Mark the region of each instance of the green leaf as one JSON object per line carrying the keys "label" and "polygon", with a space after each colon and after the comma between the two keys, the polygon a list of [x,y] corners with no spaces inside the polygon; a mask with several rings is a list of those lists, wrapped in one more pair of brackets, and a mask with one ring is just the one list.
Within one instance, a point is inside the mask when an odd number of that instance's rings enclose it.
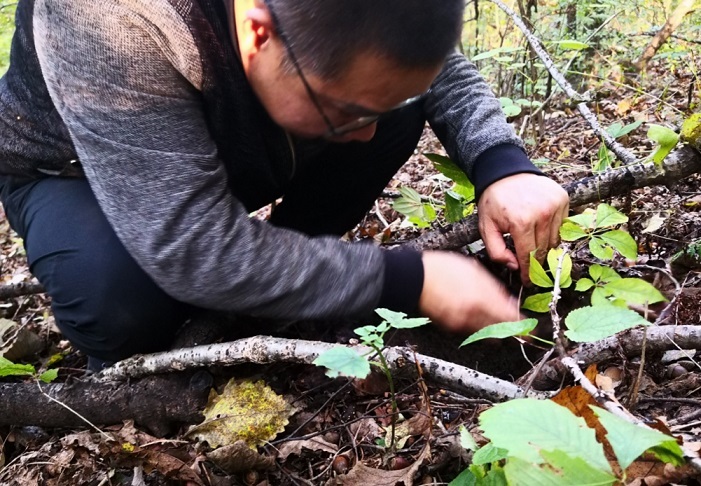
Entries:
{"label": "green leaf", "polygon": [[619,122],[616,122],[607,128],[607,132],[614,138],[618,138],[626,135],[630,133],[639,127],[644,122],[640,121],[636,121],[631,123],[624,126]]}
{"label": "green leaf", "polygon": [[592,254],[597,258],[604,261],[613,259],[614,253],[613,248],[605,244],[604,240],[597,236],[593,236],[589,243],[589,248]]}
{"label": "green leaf", "polygon": [[437,213],[435,209],[432,205],[428,203],[424,203],[423,208],[423,220],[427,222],[434,222],[437,216]]}
{"label": "green leaf", "polygon": [[475,195],[475,189],[473,185],[467,186],[460,184],[455,183],[449,192],[453,192],[462,197],[465,203],[469,203],[474,201]]}
{"label": "green leaf", "polygon": [[575,241],[587,237],[588,233],[579,225],[573,222],[565,221],[560,228],[560,237],[565,241]]}
{"label": "green leaf", "polygon": [[513,322],[505,322],[491,325],[484,327],[467,338],[460,346],[463,346],[477,341],[489,338],[505,338],[515,336],[521,336],[526,335],[534,329],[537,325],[537,319],[524,319],[524,320]]}
{"label": "green leaf", "polygon": [[606,284],[603,288],[608,294],[618,298],[623,299],[626,303],[631,304],[643,305],[666,301],[667,299],[651,284],[639,278],[622,278]]}
{"label": "green leaf", "polygon": [[523,303],[522,308],[528,310],[539,313],[545,313],[549,311],[549,305],[552,300],[552,292],[545,292],[532,295],[526,298]]}
{"label": "green leaf", "polygon": [[591,306],[601,306],[612,305],[611,301],[609,301],[607,293],[600,287],[594,288],[591,298]]}
{"label": "green leaf", "polygon": [[36,373],[34,366],[27,364],[16,364],[5,358],[0,356],[0,377],[13,376],[30,376]]}
{"label": "green leaf", "polygon": [[628,217],[610,205],[602,203],[598,205],[596,213],[596,229],[610,227],[628,222]]}
{"label": "green leaf", "polygon": [[571,284],[571,278],[570,278],[572,267],[572,260],[569,254],[565,253],[565,249],[558,248],[556,249],[552,249],[548,252],[547,259],[549,268],[554,279],[557,269],[560,256],[564,253],[566,254],[563,259],[560,281],[561,288],[566,288],[569,286],[564,284],[569,280]]}
{"label": "green leaf", "polygon": [[595,165],[592,170],[595,173],[603,172],[607,170],[612,167],[613,162],[613,158],[610,152],[606,146],[602,144],[599,149],[597,155],[597,161]]}
{"label": "green leaf", "polygon": [[600,238],[608,245],[612,247],[627,259],[636,260],[638,255],[638,250],[636,242],[628,232],[620,230],[612,230],[597,236]]}
{"label": "green leaf", "polygon": [[615,453],[621,467],[624,471],[637,458],[647,450],[654,447],[664,449],[676,465],[684,464],[683,453],[675,439],[656,430],[645,428],[628,422],[603,409],[594,406],[590,406],[607,432],[607,438]]}
{"label": "green leaf", "polygon": [[464,470],[454,479],[447,485],[449,486],[477,486],[477,479],[469,468]]}
{"label": "green leaf", "polygon": [[594,430],[588,427],[583,419],[572,414],[568,409],[549,400],[525,399],[516,399],[505,403],[501,403],[480,414],[480,424],[485,436],[491,440],[494,446],[507,449],[510,458],[516,457],[532,463],[543,463],[544,459],[539,453],[543,450],[558,450],[570,456],[581,458],[597,468],[610,473],[611,469],[605,457],[602,445],[596,441]]}
{"label": "green leaf", "polygon": [[581,458],[574,458],[561,451],[542,451],[541,454],[546,461],[546,465],[536,465],[519,458],[510,458],[504,468],[505,473],[509,486],[598,486],[611,485],[617,482],[616,476],[593,467]]}
{"label": "green leaf", "polygon": [[586,278],[581,278],[577,283],[575,289],[575,290],[580,292],[584,292],[590,289],[595,286],[595,282],[590,279]]}
{"label": "green leaf", "polygon": [[650,140],[657,142],[659,146],[655,152],[651,156],[654,163],[660,166],[664,159],[675,147],[679,140],[679,134],[668,128],[660,125],[650,124],[647,136]]}
{"label": "green leaf", "polygon": [[452,223],[462,220],[464,216],[464,211],[465,207],[461,199],[456,198],[451,195],[448,191],[445,196],[445,217],[447,222]]}
{"label": "green leaf", "polygon": [[467,450],[472,451],[476,451],[478,448],[477,444],[475,440],[471,434],[464,425],[459,426],[460,442],[461,446]]}
{"label": "green leaf", "polygon": [[600,282],[604,283],[608,282],[622,278],[615,270],[610,267],[596,264],[592,264],[589,269],[589,273],[595,282]]}
{"label": "green leaf", "polygon": [[314,365],[325,367],[329,370],[325,373],[330,377],[336,377],[341,375],[358,378],[365,378],[370,372],[370,365],[369,361],[354,350],[347,347],[339,346],[332,348],[325,352],[320,354],[313,362]]}
{"label": "green leaf", "polygon": [[58,370],[56,369],[49,369],[40,375],[39,378],[42,382],[46,383],[50,383],[57,379],[58,375]]}
{"label": "green leaf", "polygon": [[586,49],[590,46],[587,44],[579,41],[573,40],[561,40],[556,42],[562,49],[569,50],[581,50]]}
{"label": "green leaf", "polygon": [[568,314],[565,320],[568,329],[564,334],[570,339],[576,342],[594,342],[614,335],[619,332],[641,325],[651,324],[641,316],[632,310],[620,308],[610,305],[601,305],[578,308]]}
{"label": "green leaf", "polygon": [[477,465],[481,465],[490,464],[507,458],[509,454],[508,450],[496,447],[490,442],[485,445],[481,448],[477,450],[473,456],[472,464]]}
{"label": "green leaf", "polygon": [[565,221],[569,221],[574,223],[586,229],[595,229],[596,214],[594,210],[588,209],[583,212],[583,213],[576,215],[568,217]]}
{"label": "green leaf", "polygon": [[465,173],[459,166],[448,157],[434,153],[426,153],[425,155],[433,164],[437,170],[457,184],[467,188],[472,188],[474,198],[474,186]]}
{"label": "green leaf", "polygon": [[519,105],[514,104],[510,104],[508,105],[502,106],[502,108],[503,112],[506,117],[513,117],[517,116],[521,113],[522,109]]}
{"label": "green leaf", "polygon": [[392,311],[384,308],[379,308],[374,311],[387,322],[392,327],[396,329],[407,329],[419,327],[430,323],[430,319],[426,318],[407,318],[406,313]]}
{"label": "green leaf", "polygon": [[549,288],[555,286],[552,280],[547,274],[540,263],[535,257],[535,250],[530,253],[530,260],[529,277],[532,283],[537,286],[545,288]]}
{"label": "green leaf", "polygon": [[399,190],[401,197],[397,199],[392,203],[392,207],[398,212],[408,217],[424,218],[424,207],[419,193],[410,187],[400,187]]}

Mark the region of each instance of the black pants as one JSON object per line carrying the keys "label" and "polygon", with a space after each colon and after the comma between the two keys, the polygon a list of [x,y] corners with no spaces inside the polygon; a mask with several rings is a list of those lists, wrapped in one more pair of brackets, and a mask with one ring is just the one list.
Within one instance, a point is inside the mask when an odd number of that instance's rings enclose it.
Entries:
{"label": "black pants", "polygon": [[[52,300],[52,309],[59,329],[76,348],[97,360],[116,361],[138,353],[147,353],[167,349],[179,328],[194,309],[172,298],[159,288],[139,267],[120,242],[101,211],[85,179],[53,178],[22,180],[9,176],[0,176],[0,197],[12,228],[23,238],[31,271],[45,287]],[[381,120],[376,136],[369,143],[330,144],[310,160],[300,161],[299,169],[271,220],[273,224],[296,229],[311,234],[341,234],[357,224],[389,180],[414,151],[425,121],[419,107],[410,107]]]}

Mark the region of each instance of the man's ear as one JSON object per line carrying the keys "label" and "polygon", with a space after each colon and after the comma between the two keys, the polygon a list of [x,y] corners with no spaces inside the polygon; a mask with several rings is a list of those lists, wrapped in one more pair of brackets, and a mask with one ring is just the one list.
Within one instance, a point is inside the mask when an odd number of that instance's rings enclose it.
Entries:
{"label": "man's ear", "polygon": [[267,7],[263,2],[256,1],[254,7],[246,12],[247,35],[246,43],[250,53],[254,53],[260,51],[270,39],[275,37],[275,30],[273,20]]}

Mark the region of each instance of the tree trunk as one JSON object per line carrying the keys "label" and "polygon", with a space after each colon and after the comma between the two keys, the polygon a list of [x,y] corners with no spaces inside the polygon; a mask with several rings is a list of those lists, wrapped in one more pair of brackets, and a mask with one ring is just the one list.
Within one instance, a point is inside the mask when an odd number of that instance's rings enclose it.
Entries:
{"label": "tree trunk", "polygon": [[686,15],[696,8],[695,4],[696,0],[681,0],[675,9],[669,17],[662,28],[653,38],[649,43],[638,60],[632,65],[639,71],[645,70],[648,63],[658,50],[667,40],[681,23]]}

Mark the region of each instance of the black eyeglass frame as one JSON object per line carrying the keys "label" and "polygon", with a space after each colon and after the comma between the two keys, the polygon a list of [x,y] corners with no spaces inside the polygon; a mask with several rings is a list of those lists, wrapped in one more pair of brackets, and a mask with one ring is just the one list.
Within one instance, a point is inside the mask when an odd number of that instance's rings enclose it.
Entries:
{"label": "black eyeglass frame", "polygon": [[377,122],[382,115],[403,108],[416,102],[424,98],[431,90],[414,97],[405,100],[384,113],[365,116],[361,116],[354,120],[337,127],[334,125],[326,114],[317,95],[307,80],[295,55],[286,34],[282,29],[278,18],[269,0],[263,0],[270,13],[276,31],[296,72],[303,84],[308,96],[327,126],[328,130],[324,136],[325,138],[342,136],[361,129]]}

